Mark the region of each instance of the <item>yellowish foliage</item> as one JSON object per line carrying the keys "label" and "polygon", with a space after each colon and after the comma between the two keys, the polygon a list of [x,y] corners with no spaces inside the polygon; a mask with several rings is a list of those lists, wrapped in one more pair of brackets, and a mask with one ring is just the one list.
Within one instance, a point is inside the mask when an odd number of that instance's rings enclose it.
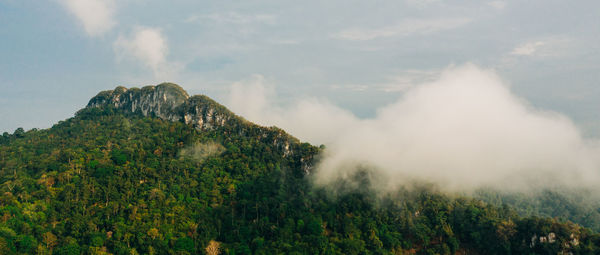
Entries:
{"label": "yellowish foliage", "polygon": [[208,255],[218,255],[220,252],[220,243],[216,241],[212,240],[211,240],[205,250]]}

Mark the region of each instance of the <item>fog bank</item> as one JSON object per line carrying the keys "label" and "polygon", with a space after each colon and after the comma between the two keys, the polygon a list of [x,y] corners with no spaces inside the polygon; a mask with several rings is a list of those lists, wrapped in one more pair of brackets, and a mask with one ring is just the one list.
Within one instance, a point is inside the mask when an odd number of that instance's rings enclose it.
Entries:
{"label": "fog bank", "polygon": [[233,85],[228,106],[235,112],[254,122],[264,125],[275,125],[304,141],[327,146],[324,158],[318,166],[314,176],[317,184],[326,185],[339,178],[346,178],[356,172],[359,166],[371,166],[380,176],[377,182],[382,189],[390,189],[416,180],[436,183],[445,189],[467,191],[486,186],[507,189],[523,189],[529,187],[546,187],[550,185],[561,185],[578,187],[590,187],[599,181],[600,151],[596,140],[584,139],[573,122],[562,114],[535,108],[512,93],[507,85],[491,70],[485,70],[471,64],[457,67],[451,67],[443,71],[437,80],[422,84],[414,84],[394,103],[378,109],[375,117],[361,120],[350,112],[325,101],[312,98],[301,99],[284,107],[277,106],[273,101],[276,96],[273,89],[260,76]]}

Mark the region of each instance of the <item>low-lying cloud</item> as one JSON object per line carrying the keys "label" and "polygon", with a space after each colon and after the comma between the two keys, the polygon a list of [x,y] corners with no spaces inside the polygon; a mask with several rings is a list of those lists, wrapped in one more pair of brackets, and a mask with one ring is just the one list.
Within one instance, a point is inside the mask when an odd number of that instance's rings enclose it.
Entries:
{"label": "low-lying cloud", "polygon": [[310,98],[300,100],[286,107],[278,107],[272,100],[276,95],[260,77],[233,85],[230,103],[231,109],[250,120],[265,125],[277,125],[302,140],[327,146],[324,157],[318,166],[315,176],[316,183],[326,185],[335,180],[352,176],[362,165],[371,167],[384,178],[378,178],[380,187],[392,188],[415,181],[433,182],[449,190],[468,191],[487,186],[499,188],[522,189],[529,186],[544,187],[551,185],[590,187],[599,180],[600,152],[597,141],[583,139],[575,124],[565,116],[558,113],[535,108],[511,92],[506,84],[492,71],[468,64],[460,67],[452,67],[442,71],[438,79],[431,82],[411,86],[396,102],[379,109],[375,117],[368,119],[360,119],[348,111],[324,101]]}
{"label": "low-lying cloud", "polygon": [[213,142],[208,142],[206,143],[195,143],[182,149],[179,153],[180,157],[184,157],[193,159],[198,161],[202,161],[210,157],[219,155],[225,151],[225,148],[221,144]]}

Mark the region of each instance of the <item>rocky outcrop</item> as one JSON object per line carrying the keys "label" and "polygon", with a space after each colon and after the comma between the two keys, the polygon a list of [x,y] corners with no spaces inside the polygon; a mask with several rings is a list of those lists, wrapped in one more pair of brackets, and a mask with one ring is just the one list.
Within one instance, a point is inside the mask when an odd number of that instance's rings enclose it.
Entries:
{"label": "rocky outcrop", "polygon": [[98,107],[111,106],[124,111],[134,113],[140,113],[144,116],[153,116],[172,121],[182,121],[199,129],[211,129],[215,127],[224,126],[227,120],[235,118],[239,118],[222,106],[205,96],[196,96],[190,97],[187,92],[177,85],[172,83],[163,83],[155,86],[148,86],[141,88],[133,88],[129,89],[119,86],[113,90],[101,92],[90,100],[87,107]]}
{"label": "rocky outcrop", "polygon": [[217,103],[208,97],[203,95],[197,95],[191,97],[175,111],[181,116],[181,120],[187,124],[190,124],[200,129],[211,129],[228,125],[239,125],[244,120],[232,113],[223,106]]}

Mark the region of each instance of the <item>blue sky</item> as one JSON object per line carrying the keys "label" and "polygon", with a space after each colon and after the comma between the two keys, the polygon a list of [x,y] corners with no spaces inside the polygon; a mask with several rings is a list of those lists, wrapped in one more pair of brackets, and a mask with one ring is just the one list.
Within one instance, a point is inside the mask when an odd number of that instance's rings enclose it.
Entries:
{"label": "blue sky", "polygon": [[284,105],[298,98],[312,97],[327,101],[362,118],[371,118],[379,108],[395,101],[411,86],[433,79],[448,66],[472,63],[482,68],[494,70],[511,88],[514,93],[538,108],[560,112],[570,117],[586,135],[597,136],[600,132],[600,1],[444,1],[428,0],[380,1],[209,1],[75,0],[0,0],[0,132],[11,132],[18,127],[31,128],[46,128],[59,121],[70,117],[98,92],[119,86],[140,86],[168,81],[178,83],[192,94],[205,94],[227,104],[232,85],[253,81],[257,77],[277,92],[276,103]]}

